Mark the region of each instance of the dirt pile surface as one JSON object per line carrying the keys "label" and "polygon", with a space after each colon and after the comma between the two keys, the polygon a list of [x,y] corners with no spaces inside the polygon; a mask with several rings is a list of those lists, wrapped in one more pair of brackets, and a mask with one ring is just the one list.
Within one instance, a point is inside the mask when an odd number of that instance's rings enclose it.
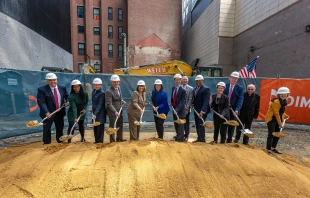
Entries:
{"label": "dirt pile surface", "polygon": [[234,197],[310,197],[310,160],[306,158],[303,162],[296,158],[285,155],[270,156],[260,148],[253,146],[247,146],[236,144],[215,145],[200,143],[195,144],[183,143],[153,139],[107,144],[98,144],[75,142],[69,145],[59,144],[43,145],[39,142],[23,146],[5,149],[0,151],[0,197],[125,197]]}

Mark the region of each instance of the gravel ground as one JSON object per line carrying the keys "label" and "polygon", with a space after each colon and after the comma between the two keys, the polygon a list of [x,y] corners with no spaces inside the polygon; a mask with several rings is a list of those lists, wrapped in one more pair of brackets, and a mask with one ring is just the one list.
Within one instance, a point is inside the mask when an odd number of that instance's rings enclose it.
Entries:
{"label": "gravel ground", "polygon": [[[287,124],[283,131],[287,136],[279,141],[278,150],[290,155],[301,157],[310,157],[310,125],[303,125]],[[8,138],[0,140],[0,149],[4,149],[9,147],[13,147],[36,142],[40,142],[42,139],[42,133],[35,133],[33,134],[25,135]],[[264,149],[266,145],[267,135],[267,128],[265,122],[254,122],[252,126],[252,130],[255,134],[255,138],[251,139],[250,142],[251,145],[255,145]],[[143,133],[149,133],[154,134],[155,128],[154,123],[150,122],[145,124],[142,128]],[[174,132],[173,123],[168,121],[165,125],[165,132]],[[207,129],[206,133],[207,137],[207,142],[212,140],[213,133],[212,129]],[[191,122],[191,134],[195,134],[194,122]],[[128,132],[128,124],[124,124],[124,133]],[[53,130],[52,135],[55,139],[55,133]],[[106,125],[107,130],[108,125]],[[88,129],[91,130],[91,128]]]}

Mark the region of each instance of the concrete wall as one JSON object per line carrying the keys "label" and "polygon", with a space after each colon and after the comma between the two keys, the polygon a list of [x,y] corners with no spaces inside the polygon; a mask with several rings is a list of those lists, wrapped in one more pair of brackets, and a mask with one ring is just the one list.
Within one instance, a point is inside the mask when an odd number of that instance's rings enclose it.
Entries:
{"label": "concrete wall", "polygon": [[[274,77],[305,78],[309,78],[310,74],[310,33],[305,31],[305,26],[310,24],[310,0],[303,0],[280,12],[268,19],[237,36],[234,39],[233,48],[233,63],[237,65],[239,70],[257,56],[260,56],[257,63],[257,77]],[[257,49],[253,52],[250,52],[250,46],[253,46]]]}
{"label": "concrete wall", "polygon": [[25,26],[8,16],[0,12],[0,68],[22,69],[29,70],[40,70],[44,66],[65,67],[71,70],[73,69],[73,61],[72,54],[69,53]]}
{"label": "concrete wall", "polygon": [[220,5],[220,1],[213,1],[207,8],[190,29],[183,35],[182,40],[182,60],[183,60],[189,63],[198,58],[200,59],[198,66],[204,66],[218,64],[219,54],[219,37],[218,39],[219,31],[219,25]]}
{"label": "concrete wall", "polygon": [[181,44],[180,42],[181,38],[182,18],[182,0],[150,0],[146,1],[136,0],[130,0],[128,3],[128,35],[129,57],[129,66],[149,64],[169,60],[180,59]]}

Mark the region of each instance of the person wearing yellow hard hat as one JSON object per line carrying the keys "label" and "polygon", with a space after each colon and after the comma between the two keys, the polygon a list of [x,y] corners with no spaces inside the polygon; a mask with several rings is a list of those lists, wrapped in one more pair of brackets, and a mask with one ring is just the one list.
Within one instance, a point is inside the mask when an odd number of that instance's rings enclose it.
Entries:
{"label": "person wearing yellow hard hat", "polygon": [[[81,113],[82,112],[86,112],[88,101],[88,93],[84,91],[80,81],[76,79],[71,82],[71,90],[70,94],[68,98],[69,100],[70,106],[68,110],[68,120],[69,122],[68,135],[70,135],[71,128],[73,127],[74,123],[78,123],[80,135],[81,135],[81,142],[85,142],[84,134],[85,132],[84,125],[85,113],[78,121],[77,119]],[[69,139],[67,143],[71,143],[71,139]],[[74,130],[73,129],[71,136],[72,134],[73,136]]]}
{"label": "person wearing yellow hard hat", "polygon": [[57,84],[57,76],[53,73],[46,74],[46,79],[48,84],[44,86],[38,88],[37,96],[37,100],[40,111],[40,116],[43,120],[43,118],[48,117],[44,122],[43,127],[43,144],[51,144],[51,127],[54,121],[56,130],[56,139],[58,143],[63,142],[59,138],[63,135],[64,121],[64,117],[66,114],[65,107],[58,112],[52,116],[49,115],[57,109],[61,107],[67,102],[68,94],[66,87]]}
{"label": "person wearing yellow hard hat", "polygon": [[265,119],[268,128],[267,145],[268,146],[266,146],[268,154],[272,154],[274,153],[281,154],[281,152],[276,149],[279,139],[280,138],[275,136],[271,133],[275,132],[279,132],[281,127],[282,129],[283,127],[283,120],[288,118],[289,117],[285,112],[287,104],[287,99],[290,93],[290,90],[286,87],[280,87],[277,92],[277,97],[271,100]]}

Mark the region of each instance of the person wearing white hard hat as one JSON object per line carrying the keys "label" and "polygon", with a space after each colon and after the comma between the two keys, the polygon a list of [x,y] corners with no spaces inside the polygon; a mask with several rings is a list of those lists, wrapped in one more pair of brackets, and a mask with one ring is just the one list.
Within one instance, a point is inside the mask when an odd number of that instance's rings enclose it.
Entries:
{"label": "person wearing white hard hat", "polygon": [[268,128],[267,145],[268,146],[266,146],[268,154],[272,154],[274,153],[281,154],[281,152],[276,149],[278,141],[279,141],[279,137],[273,136],[272,133],[275,132],[279,132],[281,127],[282,128],[284,127],[282,126],[283,120],[289,118],[289,117],[285,112],[287,104],[287,99],[290,93],[290,90],[286,87],[280,87],[277,92],[277,97],[271,100],[265,119]]}
{"label": "person wearing white hard hat", "polygon": [[[68,131],[68,135],[70,135],[71,128],[73,127],[74,123],[76,123],[79,116],[82,112],[86,112],[87,107],[88,103],[88,93],[84,91],[81,82],[76,79],[71,82],[71,90],[70,94],[68,98],[69,100],[70,106],[68,110],[68,114],[67,116],[69,124]],[[86,141],[84,137],[85,130],[84,127],[84,121],[86,114],[82,115],[84,116],[81,116],[78,122],[79,130],[81,138],[81,142],[85,142]],[[71,139],[69,139],[67,143],[71,143]],[[74,134],[74,130],[73,130],[71,135],[73,135]]]}
{"label": "person wearing white hard hat", "polygon": [[[106,105],[107,109],[107,113],[109,118],[109,126],[110,128],[114,128],[114,123],[116,119],[117,116],[118,118],[116,125],[119,128],[116,135],[116,140],[117,142],[121,142],[126,141],[123,137],[123,119],[122,110],[120,113],[120,110],[125,101],[123,101],[122,92],[119,85],[120,84],[120,80],[119,76],[114,74],[115,75],[112,75],[110,80],[111,82],[111,86],[107,90],[105,96]],[[115,134],[111,134],[113,135],[110,135],[110,142],[115,142]]]}
{"label": "person wearing white hard hat", "polygon": [[103,143],[104,141],[104,125],[106,122],[106,117],[105,98],[105,93],[102,89],[102,80],[99,78],[95,78],[93,81],[93,86],[94,88],[92,92],[92,110],[91,108],[92,115],[92,119],[96,122],[100,122],[100,125],[96,126],[93,127],[95,142],[93,143]]}
{"label": "person wearing white hard hat", "polygon": [[[229,102],[231,107],[234,111],[235,112],[230,111],[230,120],[236,120],[235,114],[237,116],[238,116],[243,103],[244,93],[244,88],[241,86],[237,84],[237,82],[239,78],[239,72],[235,71],[233,72],[232,72],[229,79],[229,83],[226,83],[226,87],[224,91],[224,94],[228,96]],[[235,126],[230,126],[229,124],[228,129],[228,133],[226,143],[232,143],[232,139],[234,134],[235,128]]]}
{"label": "person wearing white hard hat", "polygon": [[[176,86],[172,87],[171,100],[171,104],[175,110],[175,112],[173,112],[173,119],[176,120],[177,120],[177,118],[176,114],[178,115],[179,119],[185,119],[186,117],[186,92],[181,85],[182,76],[180,74],[176,74],[174,77],[174,81],[175,85]],[[175,139],[175,141],[182,142],[184,141],[184,124],[179,124],[175,122],[174,121],[174,125],[177,136]]]}
{"label": "person wearing white hard hat", "polygon": [[230,118],[229,105],[228,96],[223,93],[226,86],[227,85],[223,82],[219,82],[216,86],[217,92],[216,94],[212,95],[211,109],[212,109],[222,115],[220,116],[219,116],[214,113],[213,116],[214,130],[214,134],[212,143],[218,143],[218,136],[220,132],[220,142],[221,144],[225,143],[226,139],[227,125],[223,123],[226,121],[222,118],[225,117],[228,121]]}
{"label": "person wearing white hard hat", "polygon": [[158,139],[159,138],[163,139],[164,133],[164,129],[163,125],[165,120],[157,117],[155,116],[157,113],[158,111],[158,114],[166,114],[166,117],[169,111],[168,98],[168,96],[166,92],[165,92],[163,88],[163,84],[161,80],[160,79],[156,79],[154,83],[154,88],[152,91],[151,100],[154,107],[154,117],[156,129],[158,135]]}
{"label": "person wearing white hard hat", "polygon": [[193,87],[188,84],[188,78],[187,76],[183,76],[182,79],[182,87],[185,89],[186,93],[186,123],[184,125],[184,141],[188,141],[188,137],[190,132],[190,114],[191,110],[190,107],[192,103],[193,93]]}
{"label": "person wearing white hard hat", "polygon": [[136,121],[140,122],[140,118],[141,116],[144,112],[144,108],[146,105],[146,86],[144,81],[143,80],[139,80],[136,87],[136,90],[132,93],[130,101],[127,108],[128,120],[130,136],[130,140],[139,140],[140,126],[141,125],[136,125],[135,122]]}
{"label": "person wearing white hard hat", "polygon": [[193,97],[192,106],[199,114],[200,115],[195,114],[195,124],[198,138],[192,143],[201,142],[206,142],[205,135],[205,128],[200,124],[203,124],[201,118],[206,119],[209,112],[210,112],[210,108],[209,104],[210,98],[211,93],[209,88],[205,85],[203,83],[204,79],[202,75],[198,75],[195,77],[196,85],[196,86],[193,91]]}
{"label": "person wearing white hard hat", "polygon": [[43,120],[43,118],[48,117],[44,122],[43,129],[43,144],[51,144],[51,127],[54,121],[56,130],[56,139],[58,143],[63,142],[58,139],[63,135],[64,121],[64,117],[66,114],[65,107],[58,112],[52,116],[49,115],[57,109],[61,107],[67,102],[68,94],[66,87],[57,84],[57,76],[53,73],[47,73],[46,78],[48,84],[44,86],[38,88],[37,96],[37,100],[40,111],[40,116]]}
{"label": "person wearing white hard hat", "polygon": [[[260,103],[260,97],[259,95],[255,93],[256,88],[254,84],[250,84],[247,86],[247,90],[244,94],[244,98],[242,106],[240,110],[240,114],[239,118],[242,123],[243,124],[245,129],[251,129],[251,125],[253,121],[253,119],[257,119],[259,113]],[[234,142],[237,143],[239,140],[241,136],[241,132],[242,126],[239,125],[236,130],[236,134]],[[248,145],[249,137],[245,135],[243,135],[243,144]]]}

